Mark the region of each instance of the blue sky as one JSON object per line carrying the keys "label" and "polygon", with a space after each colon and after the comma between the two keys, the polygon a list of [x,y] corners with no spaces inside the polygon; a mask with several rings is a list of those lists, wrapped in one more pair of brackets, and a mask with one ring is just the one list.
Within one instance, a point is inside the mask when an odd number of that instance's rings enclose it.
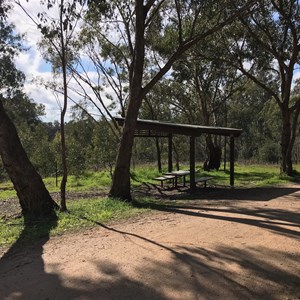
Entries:
{"label": "blue sky", "polygon": [[[16,59],[16,64],[19,69],[23,71],[26,76],[26,82],[24,88],[26,93],[36,102],[45,105],[46,116],[41,118],[45,121],[52,121],[60,119],[60,109],[57,100],[57,98],[52,91],[48,90],[37,83],[36,80],[41,78],[45,81],[53,80],[53,75],[51,72],[51,65],[45,62],[40,53],[37,47],[37,43],[41,39],[41,35],[36,27],[26,14],[19,7],[15,5],[11,12],[10,11],[9,20],[15,25],[17,33],[25,34],[25,38],[24,43],[28,50],[21,53]],[[40,0],[30,0],[29,2],[25,1],[21,1],[22,5],[33,15],[36,16],[41,9]]]}
{"label": "blue sky", "polygon": [[[50,121],[59,120],[60,114],[59,102],[61,96],[57,97],[52,91],[48,90],[34,82],[38,78],[43,78],[44,81],[48,81],[53,79],[53,75],[51,72],[51,66],[44,61],[37,48],[37,43],[42,37],[34,24],[18,6],[15,6],[10,14],[10,21],[15,25],[17,33],[26,34],[25,43],[27,47],[28,45],[29,51],[23,52],[17,57],[16,62],[17,67],[24,72],[26,76],[25,91],[35,102],[45,104],[46,116],[42,118],[45,121]],[[40,0],[31,0],[28,2],[24,0],[20,1],[28,11],[34,16],[41,11]],[[295,78],[300,78],[300,73],[298,69],[297,72]],[[74,94],[71,96],[75,99],[79,96]],[[97,74],[93,75],[91,71],[92,76],[95,76],[95,81]]]}

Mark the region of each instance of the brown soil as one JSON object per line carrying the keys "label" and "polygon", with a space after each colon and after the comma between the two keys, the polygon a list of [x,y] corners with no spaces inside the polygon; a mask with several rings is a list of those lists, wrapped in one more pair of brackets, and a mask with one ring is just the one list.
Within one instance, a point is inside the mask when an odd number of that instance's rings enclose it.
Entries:
{"label": "brown soil", "polygon": [[201,189],[193,198],[182,192],[177,193],[158,190],[157,194],[167,205],[154,206],[153,212],[125,222],[107,225],[97,224],[94,228],[77,233],[42,239],[37,244],[22,248],[17,243],[0,255],[0,299],[239,299],[300,299],[300,185],[286,187],[251,189],[232,189],[213,188]]}

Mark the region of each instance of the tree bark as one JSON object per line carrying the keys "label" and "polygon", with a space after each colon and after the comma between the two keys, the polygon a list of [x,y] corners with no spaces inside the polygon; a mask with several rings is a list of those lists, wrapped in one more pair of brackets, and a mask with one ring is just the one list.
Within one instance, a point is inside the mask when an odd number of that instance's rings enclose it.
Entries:
{"label": "tree bark", "polygon": [[214,169],[219,170],[221,163],[222,152],[220,147],[219,146],[214,144],[210,135],[209,134],[206,138],[206,144],[208,157],[203,166],[204,170],[208,171]]}
{"label": "tree bark", "polygon": [[135,10],[136,18],[135,44],[134,55],[130,68],[131,69],[129,81],[129,99],[127,113],[125,117],[124,126],[117,158],[116,165],[111,188],[109,195],[114,198],[131,201],[130,182],[130,164],[132,153],[132,148],[134,139],[134,135],[138,114],[144,95],[142,87],[143,76],[145,55],[145,28],[146,8],[143,4],[143,0],[136,0]]}
{"label": "tree bark", "polygon": [[37,172],[31,163],[20,141],[16,128],[4,110],[3,104],[0,99],[0,154],[5,168],[11,180],[16,191],[24,215],[40,216],[44,216],[52,214],[55,208],[59,206],[54,202],[44,184],[41,177]]}
{"label": "tree bark", "polygon": [[290,176],[291,176],[293,171],[292,162],[291,151],[289,151],[289,148],[293,149],[292,148],[290,144],[291,142],[291,128],[290,117],[291,119],[290,112],[288,108],[289,107],[283,107],[281,111],[282,115],[282,122],[281,143],[281,153],[282,157],[280,170],[282,174],[286,174]]}
{"label": "tree bark", "polygon": [[126,200],[131,201],[130,184],[130,163],[132,154],[132,150],[134,138],[134,133],[136,125],[136,122],[140,105],[136,104],[135,105],[136,101],[132,100],[136,98],[131,97],[129,103],[128,109],[124,124],[122,136],[118,153],[115,169],[113,177],[112,186],[110,191],[109,196],[114,198],[118,198],[122,200]]}
{"label": "tree bark", "polygon": [[64,25],[63,20],[64,8],[63,4],[64,0],[61,0],[60,5],[60,41],[61,53],[60,55],[62,67],[63,83],[63,88],[64,96],[63,107],[61,113],[61,122],[60,126],[61,138],[61,154],[63,174],[61,182],[60,190],[61,198],[61,206],[60,211],[67,211],[66,200],[66,187],[68,176],[67,158],[66,149],[65,126],[64,121],[65,123],[65,117],[67,109],[68,95],[67,71],[67,43],[64,39]]}
{"label": "tree bark", "polygon": [[157,154],[157,162],[158,172],[160,172],[161,174],[162,170],[161,154],[161,149],[159,143],[159,138],[157,137],[155,137],[156,150]]}

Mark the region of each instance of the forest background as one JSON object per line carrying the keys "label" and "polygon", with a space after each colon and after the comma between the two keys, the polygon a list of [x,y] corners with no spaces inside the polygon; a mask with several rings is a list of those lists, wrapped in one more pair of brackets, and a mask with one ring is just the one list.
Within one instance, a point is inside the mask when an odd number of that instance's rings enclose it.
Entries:
{"label": "forest background", "polygon": [[[248,16],[240,15],[204,38],[205,42],[199,43],[176,59],[172,66],[150,90],[144,98],[139,111],[139,118],[159,120],[182,123],[241,128],[244,134],[236,141],[236,157],[239,161],[247,163],[255,162],[281,164],[284,132],[284,109],[286,105],[295,130],[291,157],[294,163],[298,163],[300,158],[299,117],[299,82],[295,80],[299,62],[299,1],[250,1]],[[118,114],[126,116],[130,94],[130,67],[133,62],[130,43],[135,31],[134,2],[127,6],[118,0],[109,5],[104,1],[95,1],[93,13],[78,1],[46,1],[44,10],[36,15],[24,12],[42,34],[39,48],[44,58],[52,66],[53,80],[49,81],[39,80],[40,88],[51,90],[62,113],[64,109],[59,99],[67,87],[69,93],[65,100],[72,105],[70,119],[51,122],[42,121],[41,117],[45,114],[45,106],[37,103],[23,92],[3,99],[5,109],[16,126],[23,145],[36,170],[43,176],[51,176],[63,169],[63,158],[61,154],[62,125],[64,125],[66,158],[69,173],[77,175],[89,170],[96,171],[106,169],[113,174],[121,132],[114,124],[112,116]],[[152,7],[161,9],[160,15],[153,13],[145,35],[146,46],[149,50],[145,56],[143,80],[146,84],[156,72],[163,68],[164,61],[172,55],[174,36],[181,43],[196,31],[206,26],[213,28],[220,21],[220,17],[225,18],[222,3],[198,7],[194,2],[161,1]],[[132,165],[157,162],[158,170],[165,163],[167,156],[167,141],[163,139],[134,139]],[[210,155],[210,148],[220,148],[225,157],[227,146],[226,140],[220,138],[200,137],[197,141],[197,161],[205,161]],[[174,137],[174,157],[177,165],[188,160],[188,141],[181,137]],[[49,15],[49,9],[57,9],[62,19]],[[5,181],[8,177],[1,164],[0,179]],[[64,51],[66,71],[63,75],[61,55]],[[286,92],[283,82],[290,78],[290,90]],[[241,8],[238,2],[227,8],[233,11]],[[164,13],[169,15],[168,22],[162,18]],[[68,86],[62,85],[64,75]],[[171,23],[177,13],[177,23]],[[200,22],[195,16],[201,12]],[[287,92],[289,101],[284,100]],[[62,36],[66,42],[61,43]],[[179,30],[174,26],[179,24]],[[260,32],[257,36],[253,32]]]}

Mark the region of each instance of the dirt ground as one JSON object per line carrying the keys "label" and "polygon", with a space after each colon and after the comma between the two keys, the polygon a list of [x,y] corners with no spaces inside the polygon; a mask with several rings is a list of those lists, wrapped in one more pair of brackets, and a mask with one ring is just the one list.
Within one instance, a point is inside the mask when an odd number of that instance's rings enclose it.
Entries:
{"label": "dirt ground", "polygon": [[252,299],[300,299],[300,185],[282,187],[253,189],[232,189],[213,188],[201,189],[196,196],[191,197],[183,193],[169,195],[162,190],[157,196],[166,201],[166,206],[159,206],[152,212],[125,222],[107,225],[97,224],[95,228],[76,233],[55,237],[46,237],[33,245],[21,249],[17,242],[11,249],[0,252],[0,299],[81,299]]}

